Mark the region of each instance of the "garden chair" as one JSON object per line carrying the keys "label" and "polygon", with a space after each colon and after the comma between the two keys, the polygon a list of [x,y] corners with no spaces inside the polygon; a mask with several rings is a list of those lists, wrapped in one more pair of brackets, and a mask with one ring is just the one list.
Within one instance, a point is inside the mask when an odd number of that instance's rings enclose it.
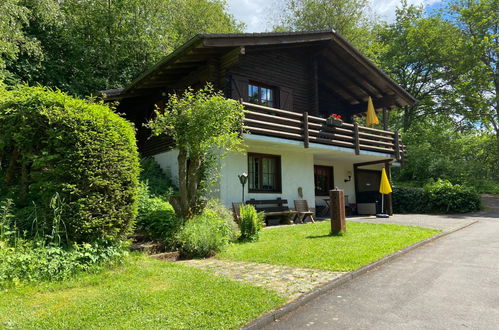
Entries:
{"label": "garden chair", "polygon": [[240,223],[240,209],[242,205],[242,203],[234,202],[233,201],[232,205],[234,217],[236,223]]}
{"label": "garden chair", "polygon": [[314,212],[313,212],[309,209],[308,204],[306,200],[295,200],[294,203],[295,209],[297,213],[296,217],[299,222],[304,223],[307,218],[310,218],[311,222],[315,223],[314,216],[313,217]]}

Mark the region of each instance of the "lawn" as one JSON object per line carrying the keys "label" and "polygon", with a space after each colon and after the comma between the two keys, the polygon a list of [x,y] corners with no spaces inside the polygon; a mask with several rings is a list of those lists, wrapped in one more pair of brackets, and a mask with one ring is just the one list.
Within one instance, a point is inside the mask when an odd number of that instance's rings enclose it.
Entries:
{"label": "lawn", "polygon": [[258,242],[233,244],[225,251],[217,255],[218,258],[282,265],[337,271],[351,271],[370,263],[417,242],[432,236],[441,231],[425,228],[385,224],[375,224],[347,222],[347,232],[342,236],[329,236],[330,222],[326,221],[312,224],[263,229]]}
{"label": "lawn", "polygon": [[115,270],[81,276],[73,280],[59,283],[47,283],[0,291],[0,328],[124,328],[173,328],[177,329],[208,328],[218,329],[237,328],[254,319],[263,313],[283,303],[286,300],[269,291],[209,274],[197,269],[144,257],[130,257],[126,265]]}

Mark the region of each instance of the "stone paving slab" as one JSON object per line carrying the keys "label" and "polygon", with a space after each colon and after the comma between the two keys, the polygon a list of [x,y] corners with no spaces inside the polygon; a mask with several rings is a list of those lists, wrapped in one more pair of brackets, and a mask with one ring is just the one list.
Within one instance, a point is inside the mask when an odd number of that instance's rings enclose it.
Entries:
{"label": "stone paving slab", "polygon": [[199,259],[179,261],[179,263],[189,266],[198,268],[238,281],[276,291],[278,294],[291,300],[295,299],[301,295],[344,274],[344,272],[337,272],[312,269],[283,266],[241,261],[222,260],[211,258],[209,259]]}

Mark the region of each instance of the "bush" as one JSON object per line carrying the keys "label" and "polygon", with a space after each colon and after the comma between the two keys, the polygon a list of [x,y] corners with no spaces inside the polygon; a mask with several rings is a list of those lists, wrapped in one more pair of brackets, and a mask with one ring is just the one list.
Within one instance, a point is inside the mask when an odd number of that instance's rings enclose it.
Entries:
{"label": "bush", "polygon": [[164,173],[159,165],[154,158],[150,157],[145,157],[141,159],[140,164],[141,169],[140,174],[140,181],[148,185],[149,194],[168,200],[169,196],[173,194],[177,189],[173,184],[170,177]]}
{"label": "bush", "polygon": [[242,205],[240,209],[240,225],[241,233],[240,240],[248,240],[250,241],[257,240],[259,235],[260,230],[263,228],[264,220],[264,213],[262,212],[258,213],[253,205]]}
{"label": "bush", "polygon": [[393,209],[395,213],[426,213],[428,210],[428,200],[425,192],[423,188],[405,187],[394,187],[393,190],[392,200],[393,202]]}
{"label": "bush", "polygon": [[[188,258],[195,257],[209,257],[220,251],[224,247],[235,237],[234,230],[234,222],[229,211],[225,212],[221,207],[214,207],[209,205],[204,209],[203,213],[188,220],[177,236],[177,241],[181,255]],[[226,217],[228,213],[231,217]]]}
{"label": "bush", "polygon": [[133,125],[102,104],[73,98],[61,92],[39,87],[20,86],[8,91],[0,89],[0,192],[0,196],[13,198],[17,209],[18,226],[32,235],[33,223],[35,217],[38,230],[45,235],[52,229],[53,213],[49,203],[57,192],[63,204],[60,214],[70,240],[80,242],[124,239],[132,229],[137,211],[137,193],[139,164]]}
{"label": "bush", "polygon": [[402,187],[395,187],[393,193],[393,207],[395,213],[463,213],[476,211],[480,209],[481,204],[480,199],[480,195],[472,188],[465,187],[461,185],[454,185],[449,181],[439,179],[424,186],[424,188]]}
{"label": "bush", "polygon": [[34,241],[18,240],[15,247],[11,247],[5,242],[0,242],[0,288],[14,284],[41,281],[54,281],[67,279],[79,272],[83,272],[96,271],[114,264],[120,263],[127,253],[125,247],[121,245],[110,244],[105,242],[95,242],[91,244],[75,244],[69,249],[53,245],[45,245],[43,241]]}
{"label": "bush", "polygon": [[174,237],[183,224],[183,220],[177,217],[171,205],[162,198],[150,194],[147,184],[141,183],[139,191],[139,209],[137,219],[137,224],[136,228],[138,232],[145,234],[148,238],[160,241],[168,248],[173,246],[175,242]]}
{"label": "bush", "polygon": [[473,188],[465,187],[458,184],[454,185],[449,181],[440,179],[425,185],[424,190],[427,196],[429,204],[429,207],[432,211],[440,213],[465,213],[479,210],[481,205],[480,196]]}

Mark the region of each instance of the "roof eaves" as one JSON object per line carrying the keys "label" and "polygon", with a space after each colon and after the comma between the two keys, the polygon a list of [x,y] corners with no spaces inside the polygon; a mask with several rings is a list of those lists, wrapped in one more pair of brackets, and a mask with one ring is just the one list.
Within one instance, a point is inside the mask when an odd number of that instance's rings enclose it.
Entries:
{"label": "roof eaves", "polygon": [[124,89],[123,94],[125,94],[135,87],[135,85],[162,66],[182,54],[188,49],[192,47],[196,44],[202,41],[204,35],[200,34],[197,34],[188,41],[168,55],[161,60],[152,67],[143,73],[131,82],[129,86]]}

